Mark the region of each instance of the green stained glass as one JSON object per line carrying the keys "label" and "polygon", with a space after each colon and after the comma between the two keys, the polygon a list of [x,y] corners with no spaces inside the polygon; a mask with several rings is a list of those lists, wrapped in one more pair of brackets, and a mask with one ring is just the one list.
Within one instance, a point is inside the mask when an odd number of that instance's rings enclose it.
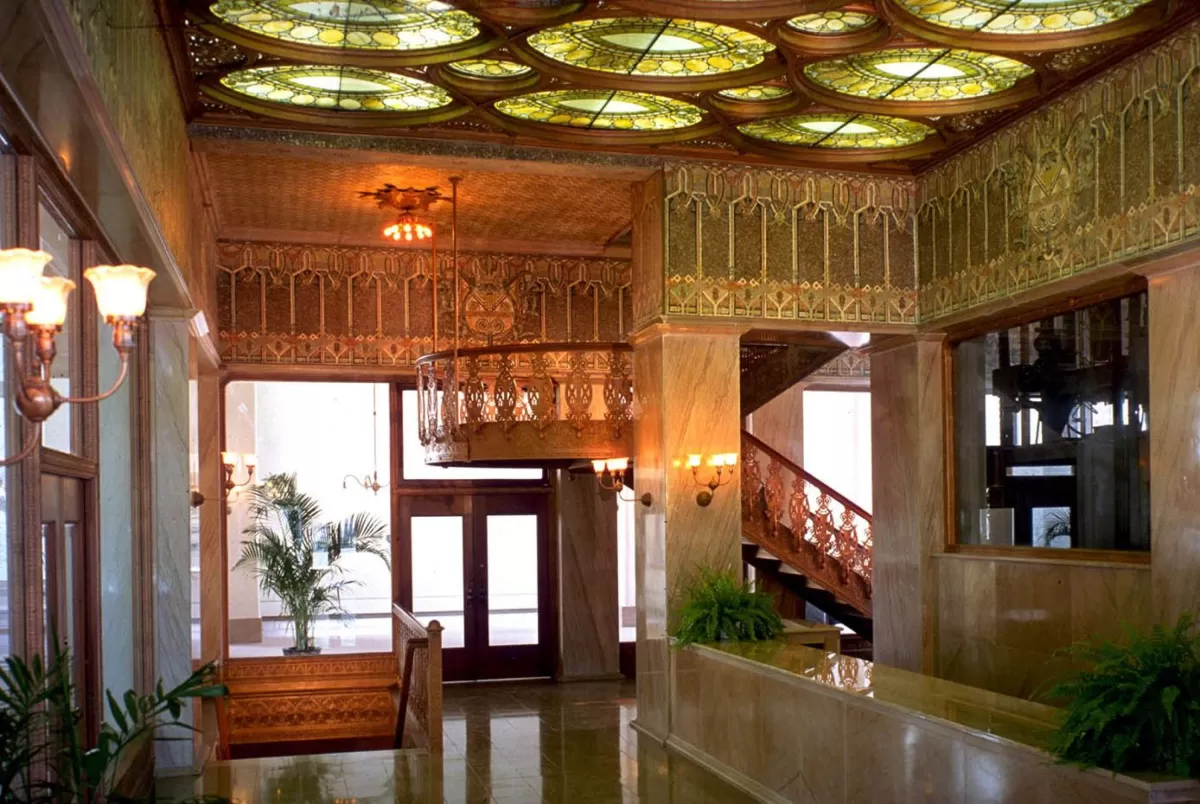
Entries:
{"label": "green stained glass", "polygon": [[930,126],[907,119],[875,115],[846,113],[824,113],[820,114],[804,114],[787,117],[760,120],[742,124],[738,129],[747,136],[777,144],[836,149],[871,149],[896,148],[918,144],[935,132]]}
{"label": "green stained glass", "polygon": [[496,59],[474,59],[454,62],[447,66],[452,71],[468,77],[479,78],[513,78],[527,75],[533,72],[532,68],[516,62]]}
{"label": "green stained glass", "polygon": [[788,96],[792,94],[791,90],[786,87],[774,85],[753,85],[723,90],[717,93],[719,97],[742,102],[749,102],[774,100]]}
{"label": "green stained glass", "polygon": [[574,67],[609,73],[663,77],[691,77],[728,73],[750,68],[762,63],[775,46],[754,34],[734,27],[693,20],[644,17],[640,18],[610,18],[579,20],[534,33],[527,40],[529,45],[547,57]]}
{"label": "green stained glass", "polygon": [[702,110],[694,105],[668,97],[638,92],[580,89],[533,93],[496,102],[495,108],[505,115],[522,120],[584,129],[630,131],[661,131],[684,128],[699,123],[703,116]]}
{"label": "green stained glass", "polygon": [[269,66],[236,71],[221,78],[221,83],[229,89],[252,98],[289,106],[333,110],[368,112],[414,112],[436,109],[452,103],[450,95],[437,86],[407,76],[381,71],[354,67],[314,66]]}
{"label": "green stained glass", "polygon": [[1091,28],[1111,23],[1126,17],[1153,0],[911,0],[910,0],[899,0],[899,5],[926,21],[949,29],[1013,35],[1065,32]]}
{"label": "green stained glass", "polygon": [[901,48],[868,52],[811,64],[805,68],[805,75],[819,86],[843,94],[872,99],[895,101],[938,101],[977,98],[1010,89],[1021,79],[1034,73],[1028,65],[1003,56],[959,49]]}
{"label": "green stained glass", "polygon": [[878,21],[876,17],[862,12],[852,11],[825,11],[827,12],[811,13],[792,18],[787,23],[788,27],[807,34],[826,35],[836,35],[850,33],[870,27]]}
{"label": "green stained glass", "polygon": [[211,12],[221,20],[255,34],[293,44],[368,50],[416,50],[449,46],[467,42],[480,34],[479,23],[474,17],[439,0],[231,0],[221,0],[210,5]]}

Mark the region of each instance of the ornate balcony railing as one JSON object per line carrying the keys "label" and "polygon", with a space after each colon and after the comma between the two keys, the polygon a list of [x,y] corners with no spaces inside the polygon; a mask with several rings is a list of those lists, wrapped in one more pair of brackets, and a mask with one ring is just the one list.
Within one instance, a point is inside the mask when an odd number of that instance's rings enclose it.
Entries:
{"label": "ornate balcony railing", "polygon": [[803,572],[811,581],[823,587],[865,615],[871,615],[872,577],[872,515],[746,431],[742,435],[743,509],[744,532],[776,557]]}
{"label": "ornate balcony railing", "polygon": [[444,351],[423,356],[416,361],[419,418],[418,436],[425,450],[426,463],[444,465],[466,463],[514,464],[546,461],[629,457],[632,453],[632,372],[631,347],[623,343],[565,343],[557,344],[517,344]]}

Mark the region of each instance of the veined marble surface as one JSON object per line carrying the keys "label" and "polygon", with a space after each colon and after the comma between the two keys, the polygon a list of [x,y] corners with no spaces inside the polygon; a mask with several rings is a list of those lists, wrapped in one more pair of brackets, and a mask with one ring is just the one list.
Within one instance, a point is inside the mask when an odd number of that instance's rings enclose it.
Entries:
{"label": "veined marble surface", "polygon": [[[152,317],[150,321],[152,410],[151,419],[155,567],[157,580],[155,606],[155,673],[169,689],[191,674],[191,607],[189,483],[189,337],[188,322],[182,319]],[[155,749],[159,771],[193,766],[192,745],[186,742],[160,742]],[[185,708],[184,721],[191,723],[191,708]]]}

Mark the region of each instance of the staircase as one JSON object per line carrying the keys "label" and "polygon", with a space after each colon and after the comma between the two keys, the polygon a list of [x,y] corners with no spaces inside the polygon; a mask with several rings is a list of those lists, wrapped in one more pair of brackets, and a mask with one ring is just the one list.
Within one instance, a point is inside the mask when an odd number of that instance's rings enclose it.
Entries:
{"label": "staircase", "polygon": [[740,404],[742,417],[748,415],[789,389],[847,350],[847,346],[826,333],[810,333],[806,332],[778,334],[750,331],[742,337],[740,347]]}

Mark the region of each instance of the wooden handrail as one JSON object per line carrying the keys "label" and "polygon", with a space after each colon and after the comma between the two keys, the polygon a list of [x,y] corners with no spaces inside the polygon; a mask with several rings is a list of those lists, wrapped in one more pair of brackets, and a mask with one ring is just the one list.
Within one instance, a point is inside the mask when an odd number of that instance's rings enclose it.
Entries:
{"label": "wooden handrail", "polygon": [[[442,753],[442,683],[441,644],[443,628],[435,619],[425,626],[410,612],[394,602],[392,608],[396,628],[403,641],[396,644],[397,659],[400,663],[398,680],[399,686],[395,740],[396,748],[401,747],[409,717],[410,702],[416,701],[413,718],[417,742],[434,754]],[[425,661],[418,666],[418,653],[424,650]],[[413,699],[414,690],[417,698]]]}
{"label": "wooden handrail", "polygon": [[[559,342],[555,343],[515,343],[491,346],[462,348],[457,351],[457,357],[545,352],[632,352],[632,346],[623,342]],[[455,350],[444,350],[420,356],[413,365],[420,366],[455,357]]]}
{"label": "wooden handrail", "polygon": [[825,483],[747,431],[742,431],[743,441],[748,441],[756,448],[765,453],[791,471],[813,485],[832,498],[868,522],[871,522],[871,514]]}

